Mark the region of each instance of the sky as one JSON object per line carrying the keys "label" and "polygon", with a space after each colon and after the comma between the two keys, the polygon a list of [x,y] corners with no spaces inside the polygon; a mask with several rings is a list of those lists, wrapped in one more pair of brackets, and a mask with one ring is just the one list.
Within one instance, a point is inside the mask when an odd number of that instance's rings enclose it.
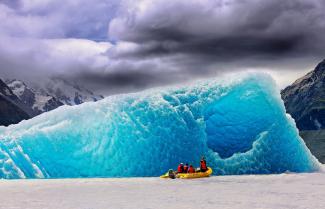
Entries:
{"label": "sky", "polygon": [[69,0],[62,1],[54,0],[0,0],[0,78],[15,78],[39,82],[46,77],[60,76],[78,81],[91,88],[107,95],[117,93],[135,91],[151,87],[190,81],[207,77],[218,76],[225,73],[243,71],[265,71],[270,73],[282,89],[312,69],[325,58],[325,1],[321,0],[175,0]]}

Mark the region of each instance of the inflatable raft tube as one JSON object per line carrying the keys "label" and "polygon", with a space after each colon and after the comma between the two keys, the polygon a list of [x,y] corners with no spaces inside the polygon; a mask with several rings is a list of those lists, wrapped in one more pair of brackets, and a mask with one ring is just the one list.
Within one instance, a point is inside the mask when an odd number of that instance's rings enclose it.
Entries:
{"label": "inflatable raft tube", "polygon": [[[200,178],[209,177],[213,172],[213,170],[209,167],[207,168],[209,169],[205,172],[188,173],[182,173],[176,174],[176,178],[187,179]],[[161,178],[169,178],[168,172],[163,175],[159,177]]]}

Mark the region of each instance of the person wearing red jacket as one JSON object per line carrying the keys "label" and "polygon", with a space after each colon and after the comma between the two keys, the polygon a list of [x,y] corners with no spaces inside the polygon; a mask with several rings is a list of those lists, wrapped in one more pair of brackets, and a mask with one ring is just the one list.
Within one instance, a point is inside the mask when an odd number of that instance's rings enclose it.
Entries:
{"label": "person wearing red jacket", "polygon": [[200,171],[203,172],[207,171],[208,170],[205,158],[203,157],[202,156],[200,163]]}
{"label": "person wearing red jacket", "polygon": [[180,163],[177,169],[177,173],[184,173],[184,166],[182,162],[181,165]]}
{"label": "person wearing red jacket", "polygon": [[188,171],[188,173],[195,173],[195,170],[193,166],[191,165],[190,164]]}

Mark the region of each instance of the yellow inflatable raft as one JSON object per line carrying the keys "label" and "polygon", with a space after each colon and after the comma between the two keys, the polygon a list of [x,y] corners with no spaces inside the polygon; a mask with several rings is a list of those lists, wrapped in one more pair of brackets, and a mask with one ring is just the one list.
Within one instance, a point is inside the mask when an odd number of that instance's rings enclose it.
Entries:
{"label": "yellow inflatable raft", "polygon": [[170,178],[168,174],[168,172],[160,176],[160,178]]}
{"label": "yellow inflatable raft", "polygon": [[[211,168],[209,167],[208,166],[208,170],[205,172],[188,173],[182,173],[176,174],[176,178],[186,179],[199,178],[209,177],[212,173],[213,172]],[[162,178],[169,178],[168,171],[167,173],[159,177]]]}

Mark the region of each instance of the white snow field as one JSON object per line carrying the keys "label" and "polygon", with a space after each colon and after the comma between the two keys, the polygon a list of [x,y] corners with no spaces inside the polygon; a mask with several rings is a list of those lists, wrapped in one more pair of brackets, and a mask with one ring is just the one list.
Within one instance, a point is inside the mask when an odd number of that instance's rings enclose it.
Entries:
{"label": "white snow field", "polygon": [[0,208],[7,209],[114,209],[210,209],[263,208],[308,209],[325,208],[325,173],[306,173],[304,174],[255,175],[245,176],[218,176],[203,179],[185,180],[177,180],[154,178],[131,178],[81,179],[13,180],[0,180]]}

